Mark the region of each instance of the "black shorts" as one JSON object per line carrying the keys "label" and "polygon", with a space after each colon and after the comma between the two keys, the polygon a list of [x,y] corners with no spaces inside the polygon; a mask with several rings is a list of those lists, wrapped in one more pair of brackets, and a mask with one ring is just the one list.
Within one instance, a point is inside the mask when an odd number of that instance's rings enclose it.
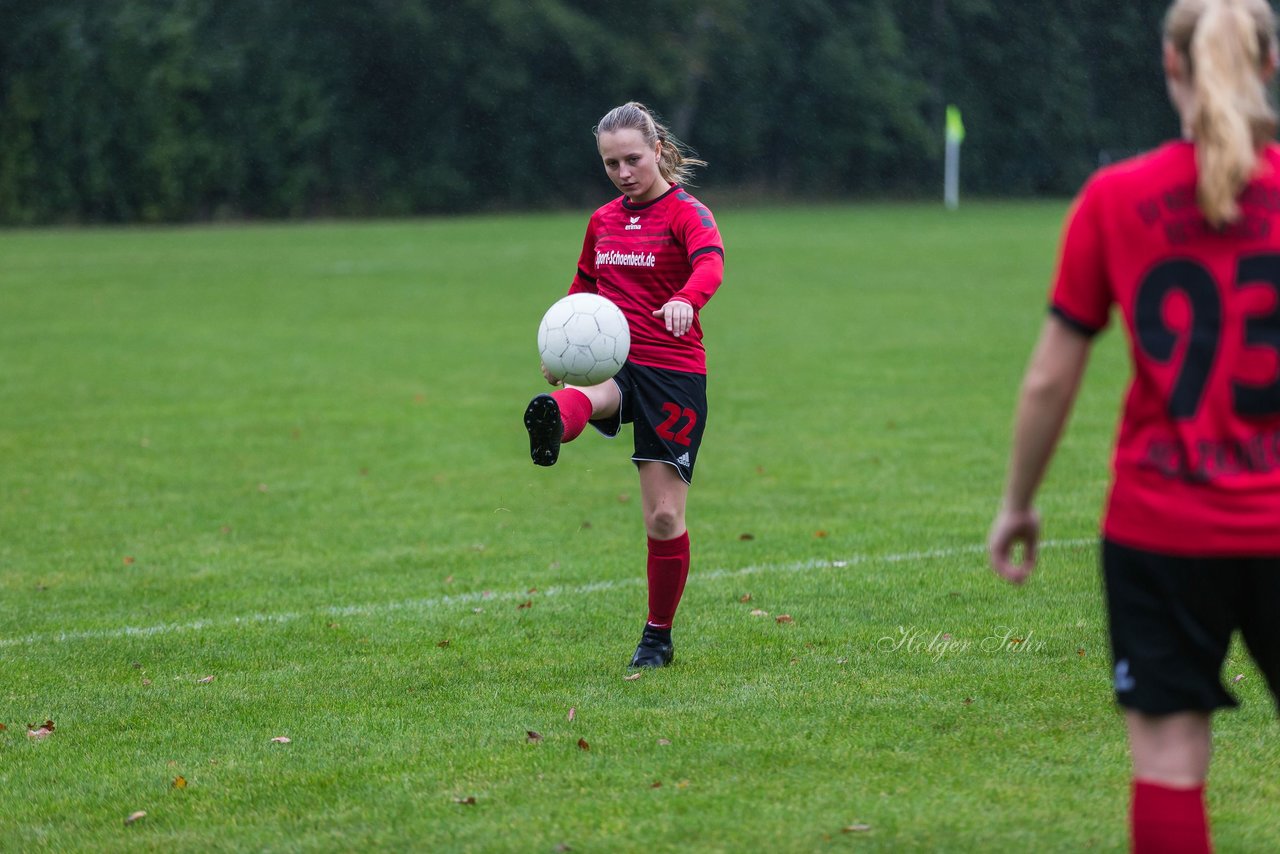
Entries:
{"label": "black shorts", "polygon": [[1280,557],[1236,558],[1193,558],[1169,556],[1128,548],[1104,539],[1102,546],[1102,564],[1113,659],[1115,695],[1120,706],[1153,715],[1190,711],[1210,711],[1239,704],[1223,685],[1221,671],[1233,633],[1239,629],[1249,651],[1267,681],[1274,699],[1280,709]]}
{"label": "black shorts", "polygon": [[692,482],[693,472],[707,417],[706,376],[702,374],[642,366],[627,362],[613,379],[622,395],[619,412],[610,418],[590,423],[605,436],[616,437],[624,423],[633,423],[634,443],[633,462],[656,461],[672,465],[687,484]]}

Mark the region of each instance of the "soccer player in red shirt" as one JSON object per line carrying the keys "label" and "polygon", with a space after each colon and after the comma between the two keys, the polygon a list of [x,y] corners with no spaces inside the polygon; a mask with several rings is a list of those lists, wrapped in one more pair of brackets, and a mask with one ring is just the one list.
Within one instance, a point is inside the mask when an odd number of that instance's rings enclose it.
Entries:
{"label": "soccer player in red shirt", "polygon": [[1276,21],[1266,0],[1175,0],[1165,17],[1163,62],[1170,97],[1182,120],[1184,138],[1098,172],[1084,186],[1067,220],[1048,316],[1022,385],[1007,484],[987,542],[995,572],[1016,584],[1025,581],[1035,565],[1040,523],[1032,502],[1077,392],[1093,335],[1105,328],[1114,305],[1128,335],[1133,374],[1115,444],[1113,478],[1102,528],[1102,560],[1117,701],[1124,710],[1133,764],[1131,847],[1138,852],[1203,852],[1211,849],[1204,798],[1213,710],[1237,705],[1220,681],[1220,668],[1237,628],[1280,704],[1280,324],[1280,148],[1272,141],[1278,120],[1265,91],[1277,68]]}
{"label": "soccer player in red shirt", "polygon": [[[549,466],[557,461],[561,443],[576,438],[588,423],[607,436],[616,436],[623,423],[633,423],[635,461],[639,474],[648,547],[647,571],[649,614],[630,667],[662,667],[674,660],[671,627],[688,575],[691,556],[685,516],[688,491],[707,417],[705,356],[698,313],[716,291],[723,277],[723,245],[711,211],[684,189],[693,166],[706,164],[687,155],[680,142],[641,104],[632,101],[608,111],[594,130],[605,172],[623,195],[599,208],[590,217],[578,268],[568,293],[595,292],[611,300],[624,312],[630,328],[631,348],[625,365],[613,379],[591,387],[568,387],[533,398],[523,415],[535,464]],[[542,367],[545,378],[554,386],[560,382]]]}

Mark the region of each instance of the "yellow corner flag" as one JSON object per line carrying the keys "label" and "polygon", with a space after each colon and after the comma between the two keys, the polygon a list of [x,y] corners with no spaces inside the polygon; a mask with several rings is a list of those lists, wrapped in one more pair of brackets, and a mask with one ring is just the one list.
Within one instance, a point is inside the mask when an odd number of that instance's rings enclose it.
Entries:
{"label": "yellow corner flag", "polygon": [[946,139],[951,142],[959,143],[963,142],[965,135],[965,129],[962,120],[959,108],[954,105],[948,105],[946,108]]}

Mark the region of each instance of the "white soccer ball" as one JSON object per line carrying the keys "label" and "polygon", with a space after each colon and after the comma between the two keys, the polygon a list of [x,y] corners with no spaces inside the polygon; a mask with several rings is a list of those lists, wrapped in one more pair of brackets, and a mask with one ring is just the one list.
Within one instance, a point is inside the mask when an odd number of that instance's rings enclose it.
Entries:
{"label": "white soccer ball", "polygon": [[543,317],[538,330],[538,349],[543,363],[551,375],[570,385],[586,386],[598,384],[614,376],[622,366],[629,352],[630,342],[629,328],[623,313],[614,303],[599,295],[585,292],[567,295],[551,306]]}

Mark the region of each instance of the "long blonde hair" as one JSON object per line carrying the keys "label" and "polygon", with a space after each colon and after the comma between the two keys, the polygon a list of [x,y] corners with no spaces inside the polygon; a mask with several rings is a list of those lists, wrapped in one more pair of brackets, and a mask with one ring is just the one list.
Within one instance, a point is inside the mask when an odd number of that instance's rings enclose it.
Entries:
{"label": "long blonde hair", "polygon": [[1195,144],[1198,173],[1198,204],[1206,219],[1216,228],[1239,218],[1238,196],[1255,172],[1259,149],[1276,134],[1278,116],[1270,101],[1262,73],[1277,49],[1276,18],[1267,0],[1176,0],[1167,13],[1164,26],[1165,37],[1179,53],[1190,75],[1195,98],[1189,127]]}
{"label": "long blonde hair", "polygon": [[598,141],[600,133],[629,129],[638,130],[649,147],[662,143],[658,161],[659,171],[664,180],[671,184],[689,185],[693,175],[693,166],[707,166],[705,161],[692,156],[692,151],[669,131],[644,104],[632,101],[609,110],[592,131]]}

